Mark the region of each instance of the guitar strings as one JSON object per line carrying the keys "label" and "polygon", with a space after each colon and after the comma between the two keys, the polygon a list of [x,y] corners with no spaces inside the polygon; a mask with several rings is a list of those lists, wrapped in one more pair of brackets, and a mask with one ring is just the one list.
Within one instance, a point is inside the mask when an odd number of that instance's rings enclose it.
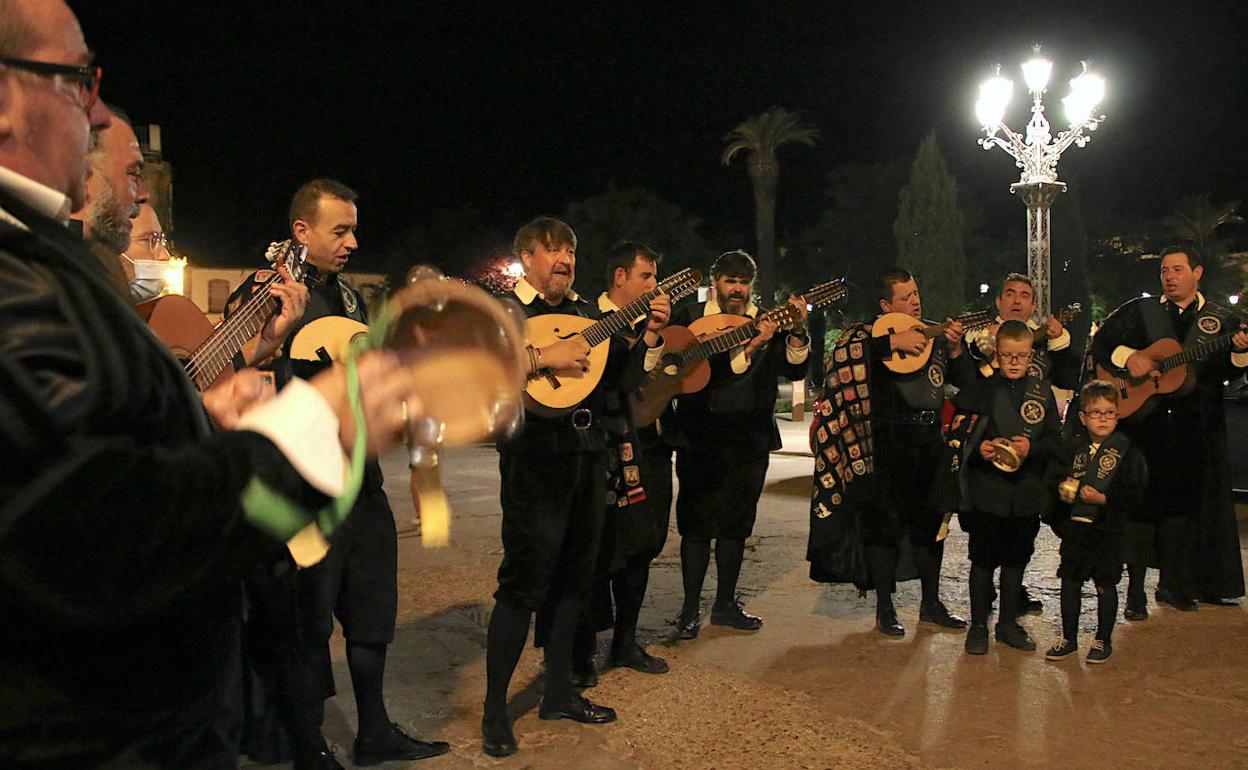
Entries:
{"label": "guitar strings", "polygon": [[239,331],[271,297],[267,290],[279,277],[273,276],[262,284],[260,291],[253,295],[250,300],[241,307],[238,313],[223,322],[222,333],[211,338],[193,352],[186,365],[186,371],[193,380],[198,380],[203,369],[210,363],[218,365],[229,363],[229,356],[223,355],[228,346],[244,343],[254,335],[254,331],[243,339],[239,339]]}

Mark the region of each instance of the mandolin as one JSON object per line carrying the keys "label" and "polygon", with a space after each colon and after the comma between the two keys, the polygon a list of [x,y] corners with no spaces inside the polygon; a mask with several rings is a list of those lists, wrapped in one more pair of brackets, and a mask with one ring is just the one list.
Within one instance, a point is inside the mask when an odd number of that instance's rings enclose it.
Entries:
{"label": "mandolin", "polygon": [[[801,315],[792,304],[787,303],[762,313],[756,319],[723,313],[706,316],[695,320],[689,327],[670,326],[663,330],[665,354],[653,371],[647,373],[640,386],[629,395],[633,418],[639,427],[656,421],[674,396],[700,391],[710,380],[709,356],[729,350],[748,341],[758,333],[758,322],[764,320],[775,322],[781,329],[789,329],[801,322]],[[803,294],[802,298],[811,309],[821,307],[844,298],[848,292],[842,277],[813,287]]]}
{"label": "mandolin", "polygon": [[[1057,313],[1056,317],[1062,326],[1068,325],[1081,311],[1081,303],[1072,303]],[[999,366],[995,354],[995,341],[991,361],[986,361],[979,366],[980,373],[985,376],[991,376]],[[1047,324],[1042,324],[1033,331],[1033,345],[1038,344],[1047,338]],[[990,333],[995,333],[995,329],[989,328]]]}
{"label": "mandolin", "polygon": [[882,315],[873,323],[871,333],[874,338],[912,330],[921,331],[927,340],[924,348],[917,356],[900,351],[894,351],[881,361],[888,369],[898,374],[908,374],[917,371],[925,366],[930,359],[935,337],[940,335],[955,322],[961,322],[964,332],[988,326],[995,322],[995,315],[985,310],[979,310],[950,319],[942,323],[931,324],[901,312],[893,312]]}

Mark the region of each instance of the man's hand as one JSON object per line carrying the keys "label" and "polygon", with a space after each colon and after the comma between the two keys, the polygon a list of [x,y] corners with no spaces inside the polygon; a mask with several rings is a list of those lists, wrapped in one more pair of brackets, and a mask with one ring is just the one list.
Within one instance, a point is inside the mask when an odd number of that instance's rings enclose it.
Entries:
{"label": "man's hand", "polygon": [[1136,378],[1143,378],[1156,368],[1156,362],[1152,357],[1145,354],[1141,351],[1137,351],[1128,358],[1126,364],[1126,368],[1131,377]]}
{"label": "man's hand", "polygon": [[1046,331],[1049,339],[1056,339],[1060,337],[1064,330],[1062,325],[1055,315],[1050,314],[1047,320]]}
{"label": "man's hand", "polygon": [[234,428],[242,414],[250,408],[275,396],[275,389],[271,372],[263,372],[253,368],[247,368],[237,372],[222,383],[209,387],[202,395],[203,404],[214,424],[221,429],[230,430]]}
{"label": "man's hand", "polygon": [[776,333],[778,326],[775,322],[764,319],[759,321],[757,325],[759,332],[746,346],[744,351],[747,360],[750,360],[754,353],[763,347]]}
{"label": "man's hand", "polygon": [[1021,460],[1025,459],[1029,454],[1031,445],[1030,440],[1020,435],[1010,437],[1010,444],[1018,454]]}
{"label": "man's hand", "polygon": [[995,449],[992,441],[984,440],[979,446],[980,455],[985,460],[990,462],[994,460],[995,456]]}
{"label": "man's hand", "polygon": [[647,332],[658,333],[666,326],[670,319],[671,309],[671,297],[666,294],[660,294],[649,302],[649,314],[646,328]]}
{"label": "man's hand", "polygon": [[964,331],[963,324],[959,321],[948,319],[949,324],[944,331],[944,335],[949,344],[951,358],[957,358],[962,352],[962,339]]}
{"label": "man's hand", "polygon": [[794,327],[794,332],[799,332],[804,329],[808,315],[808,305],[804,299],[795,295],[790,295],[788,299],[788,303],[797,309],[800,319]]}
{"label": "man's hand", "polygon": [[1096,505],[1106,505],[1107,499],[1103,493],[1099,492],[1087,485],[1084,485],[1079,488],[1078,496],[1081,502]]}
{"label": "man's hand", "polygon": [[537,350],[538,361],[539,367],[557,371],[562,370],[583,369],[588,365],[590,348],[588,343],[581,335],[576,335],[570,338]]}
{"label": "man's hand", "polygon": [[280,311],[269,319],[264,326],[254,350],[243,350],[248,364],[255,364],[267,359],[279,350],[294,327],[303,316],[308,298],[308,291],[305,285],[295,280],[287,267],[278,263],[277,270],[282,280],[272,283],[269,288],[270,294],[279,301]]}
{"label": "man's hand", "polygon": [[1233,334],[1231,340],[1232,346],[1236,352],[1248,352],[1248,327],[1241,325],[1239,330]]}
{"label": "man's hand", "polygon": [[910,355],[920,355],[927,345],[927,339],[922,332],[916,329],[905,331],[890,334],[890,346],[892,350]]}

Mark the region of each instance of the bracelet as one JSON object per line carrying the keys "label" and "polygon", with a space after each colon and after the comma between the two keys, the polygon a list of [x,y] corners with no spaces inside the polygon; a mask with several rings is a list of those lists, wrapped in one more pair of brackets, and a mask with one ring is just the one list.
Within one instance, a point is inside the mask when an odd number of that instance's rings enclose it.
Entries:
{"label": "bracelet", "polygon": [[537,358],[535,348],[531,345],[527,345],[525,348],[529,362],[529,371],[530,375],[535,375],[538,370]]}

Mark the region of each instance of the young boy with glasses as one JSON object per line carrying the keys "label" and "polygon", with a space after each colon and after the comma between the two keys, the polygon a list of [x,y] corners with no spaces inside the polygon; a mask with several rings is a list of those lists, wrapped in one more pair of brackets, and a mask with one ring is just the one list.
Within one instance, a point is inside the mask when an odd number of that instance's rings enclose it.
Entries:
{"label": "young boy with glasses", "polygon": [[1105,663],[1112,655],[1111,638],[1118,606],[1117,586],[1123,573],[1125,522],[1141,503],[1148,483],[1147,465],[1143,455],[1117,427],[1118,392],[1114,385],[1104,380],[1093,380],[1081,388],[1079,417],[1088,435],[1075,437],[1062,446],[1050,478],[1050,489],[1057,493],[1060,503],[1053,511],[1052,527],[1062,538],[1060,561],[1062,635],[1046,653],[1047,660],[1061,660],[1075,654],[1083,584],[1090,579],[1094,582],[1097,598],[1097,631],[1086,659],[1089,664]]}
{"label": "young boy with glasses", "polygon": [[982,655],[988,651],[987,619],[992,600],[994,572],[1000,567],[1000,610],[995,630],[995,640],[1025,652],[1035,650],[1035,643],[1018,621],[1022,609],[1020,605],[1023,570],[1033,554],[1040,518],[1047,503],[1045,470],[1049,459],[1057,447],[1061,428],[1050,382],[1027,372],[1031,362],[1033,338],[1031,330],[1020,320],[1003,321],[996,333],[999,372],[960,391],[953,400],[959,408],[974,413],[976,422],[962,448],[960,475],[963,502],[960,523],[969,534],[971,624],[964,646],[969,654]]}

